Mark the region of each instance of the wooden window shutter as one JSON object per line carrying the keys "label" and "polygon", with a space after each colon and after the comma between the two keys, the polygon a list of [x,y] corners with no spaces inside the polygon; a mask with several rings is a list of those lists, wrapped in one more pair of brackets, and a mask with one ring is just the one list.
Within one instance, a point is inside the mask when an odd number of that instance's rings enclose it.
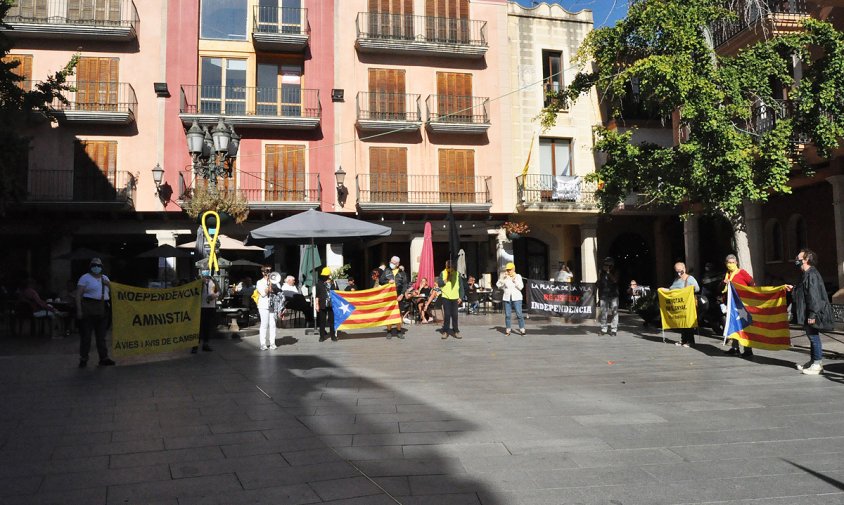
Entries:
{"label": "wooden window shutter", "polygon": [[407,185],[407,149],[395,147],[370,147],[370,172],[369,189],[371,202],[408,202]]}
{"label": "wooden window shutter", "polygon": [[77,94],[76,98],[77,106],[83,110],[114,110],[118,101],[119,58],[102,58],[80,57],[77,67]]}
{"label": "wooden window shutter", "polygon": [[440,191],[441,202],[446,203],[450,202],[461,203],[475,202],[474,173],[474,151],[461,149],[440,149],[439,153]]}
{"label": "wooden window shutter", "polygon": [[277,201],[278,180],[279,160],[279,152],[281,146],[268,144],[265,147],[265,201]]}
{"label": "wooden window shutter", "polygon": [[305,159],[305,145],[273,145],[267,144],[265,148],[265,181],[266,187],[265,192],[267,201],[304,201],[306,188]]}
{"label": "wooden window shutter", "polygon": [[117,172],[117,141],[76,141],[74,147],[74,199],[85,201],[109,201],[115,199],[117,192],[116,186],[118,181]]}
{"label": "wooden window shutter", "polygon": [[13,62],[19,62],[18,66],[12,69],[11,72],[16,75],[23,78],[23,81],[18,81],[17,86],[21,89],[27,91],[31,90],[32,70],[32,55],[8,55],[1,59],[6,63]]}
{"label": "wooden window shutter", "polygon": [[82,19],[83,12],[82,11],[81,0],[68,0],[67,5],[67,17],[72,20],[78,20]]}

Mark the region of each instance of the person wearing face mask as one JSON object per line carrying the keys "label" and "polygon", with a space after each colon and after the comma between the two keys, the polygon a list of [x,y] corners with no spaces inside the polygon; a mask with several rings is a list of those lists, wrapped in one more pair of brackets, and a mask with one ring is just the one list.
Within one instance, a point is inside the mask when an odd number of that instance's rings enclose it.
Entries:
{"label": "person wearing face mask", "polygon": [[[382,270],[379,280],[380,285],[391,283],[395,284],[396,291],[401,313],[405,313],[408,308],[408,304],[405,299],[405,294],[409,284],[407,276],[403,269],[400,269],[400,258],[393,255],[388,266]],[[403,340],[404,336],[401,331],[401,323],[387,326],[388,339],[395,336]]]}
{"label": "person wearing face mask", "polygon": [[615,269],[615,261],[611,256],[604,259],[603,265],[598,277],[597,288],[599,300],[599,312],[600,334],[606,336],[609,325],[610,336],[617,336],[618,320],[619,292],[619,276]]}
{"label": "person wearing face mask", "polygon": [[110,280],[103,272],[103,264],[99,258],[92,258],[89,267],[89,272],[81,276],[77,283],[76,302],[77,316],[80,326],[80,354],[79,369],[87,366],[91,344],[91,333],[95,336],[100,366],[112,366],[116,363],[109,358],[106,342],[106,335],[108,324],[108,317],[106,303],[110,298]]}
{"label": "person wearing face mask", "polygon": [[273,267],[266,265],[261,269],[262,277],[256,284],[256,290],[259,295],[257,305],[260,320],[259,335],[259,347],[262,351],[276,349],[276,330],[277,326],[276,313],[271,310],[271,298],[274,294],[274,287],[269,277]]}
{"label": "person wearing face mask", "polygon": [[[220,292],[219,286],[216,281],[211,275],[209,270],[202,270],[201,275],[202,281],[200,323],[200,329],[199,336],[202,346],[202,350],[208,352],[214,351],[209,344],[210,339],[216,328],[216,305]],[[191,350],[191,353],[197,353],[198,346],[194,346]]]}
{"label": "person wearing face mask", "polygon": [[[687,273],[686,266],[683,262],[677,262],[674,266],[676,277],[668,290],[682,289],[688,286],[692,286],[696,295],[700,292],[700,287],[696,279]],[[681,336],[680,342],[675,342],[675,345],[688,348],[695,345],[695,328],[685,328],[680,330]]]}
{"label": "person wearing face mask", "polygon": [[823,371],[822,363],[823,353],[820,331],[827,331],[833,329],[834,321],[832,310],[821,274],[817,270],[816,265],[818,260],[815,252],[809,249],[801,249],[794,262],[801,271],[801,278],[797,285],[787,285],[785,288],[793,292],[793,310],[796,322],[802,325],[810,341],[811,357],[810,361],[803,365],[797,365],[797,369],[807,375],[820,375]]}
{"label": "person wearing face mask", "polygon": [[[731,283],[746,286],[755,286],[754,280],[750,274],[738,266],[737,257],[733,254],[728,254],[725,259],[725,263],[727,271],[723,280],[722,299],[722,303],[726,304],[727,298],[727,291]],[[740,351],[740,345],[737,339],[731,339],[731,347],[725,353],[731,355],[738,355]],[[746,346],[741,354],[741,358],[753,360],[753,349]]]}

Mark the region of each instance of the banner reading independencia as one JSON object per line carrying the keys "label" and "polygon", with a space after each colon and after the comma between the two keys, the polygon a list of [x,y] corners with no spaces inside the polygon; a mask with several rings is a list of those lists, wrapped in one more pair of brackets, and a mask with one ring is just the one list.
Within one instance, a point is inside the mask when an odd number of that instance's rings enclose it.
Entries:
{"label": "banner reading independencia", "polygon": [[663,329],[675,329],[694,328],[698,326],[696,308],[696,303],[693,286],[688,286],[680,289],[670,290],[658,289],[658,296]]}
{"label": "banner reading independencia", "polygon": [[201,279],[178,287],[160,289],[148,289],[111,282],[111,291],[113,326],[113,345],[114,355],[118,357],[184,350],[198,344],[198,339],[201,296]]}
{"label": "banner reading independencia", "polygon": [[592,319],[596,318],[594,291],[595,293],[595,283],[584,283],[576,284],[560,282],[526,279],[529,310],[551,315],[561,316],[570,319]]}

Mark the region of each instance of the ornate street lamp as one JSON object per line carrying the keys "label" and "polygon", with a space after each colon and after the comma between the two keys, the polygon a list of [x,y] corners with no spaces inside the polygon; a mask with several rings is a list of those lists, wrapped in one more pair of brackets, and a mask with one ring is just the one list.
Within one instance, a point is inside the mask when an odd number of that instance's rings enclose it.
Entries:
{"label": "ornate street lamp", "polygon": [[232,176],[234,163],[239,149],[240,137],[234,130],[233,126],[226,124],[221,117],[213,129],[209,131],[207,126],[201,128],[196,119],[186,133],[188,151],[191,155],[193,171],[196,175],[205,178],[211,186],[216,186],[216,177],[223,177],[227,178]]}

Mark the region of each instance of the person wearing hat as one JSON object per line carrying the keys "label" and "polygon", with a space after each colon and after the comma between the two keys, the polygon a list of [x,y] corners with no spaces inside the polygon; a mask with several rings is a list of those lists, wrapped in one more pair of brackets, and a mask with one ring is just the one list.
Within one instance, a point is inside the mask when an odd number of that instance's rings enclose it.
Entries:
{"label": "person wearing hat", "polygon": [[110,280],[103,272],[103,265],[100,258],[93,258],[89,265],[89,272],[82,275],[77,283],[76,300],[77,316],[80,326],[80,354],[79,369],[87,366],[91,344],[91,333],[95,336],[100,366],[111,366],[116,364],[109,357],[106,342],[106,334],[108,326],[108,317],[106,304],[110,299]]}
{"label": "person wearing hat", "polygon": [[[400,258],[394,255],[390,260],[389,264],[381,273],[379,280],[380,285],[391,283],[395,284],[397,295],[397,299],[402,313],[406,312],[408,304],[404,298],[409,284],[407,276],[403,269],[400,268]],[[403,340],[404,336],[401,330],[401,322],[397,325],[387,325],[388,339],[395,336]]]}
{"label": "person wearing hat", "polygon": [[338,340],[334,326],[334,317],[330,294],[331,290],[337,290],[337,285],[331,278],[331,268],[326,266],[320,272],[318,284],[316,286],[316,299],[317,321],[320,336],[318,341],[322,342],[330,337],[333,342]]}
{"label": "person wearing hat", "polygon": [[603,262],[602,268],[598,278],[597,287],[599,302],[599,314],[600,332],[601,336],[607,334],[608,326],[610,336],[617,336],[618,320],[619,290],[619,276],[615,269],[615,260],[611,257],[606,257]]}
{"label": "person wearing hat", "polygon": [[511,313],[515,311],[519,327],[519,333],[523,336],[526,334],[524,318],[522,310],[522,303],[523,297],[521,290],[525,287],[521,275],[515,272],[515,266],[513,262],[508,262],[505,266],[505,273],[501,275],[496,284],[498,288],[503,290],[502,297],[504,310],[505,324],[505,335],[511,335]]}

